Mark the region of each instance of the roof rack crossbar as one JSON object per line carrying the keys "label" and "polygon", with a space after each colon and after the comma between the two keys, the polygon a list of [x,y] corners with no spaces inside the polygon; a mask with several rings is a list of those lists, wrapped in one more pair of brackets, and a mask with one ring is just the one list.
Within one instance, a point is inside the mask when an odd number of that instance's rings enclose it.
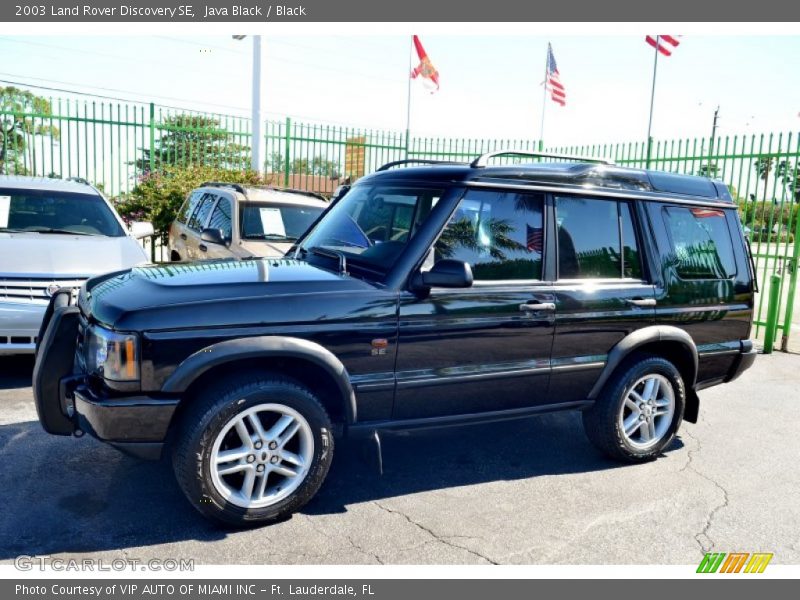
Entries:
{"label": "roof rack crossbar", "polygon": [[586,157],[569,155],[552,153],[511,150],[500,150],[483,154],[470,163],[471,168],[481,168],[486,167],[489,160],[499,156],[519,156],[541,158],[547,158],[567,160],[578,162],[586,162],[613,165],[613,161],[607,158]]}
{"label": "roof rack crossbar", "polygon": [[235,183],[227,182],[210,181],[202,183],[200,187],[229,187],[234,189],[238,192],[246,195],[245,189],[242,185]]}
{"label": "roof rack crossbar", "polygon": [[410,164],[421,164],[434,165],[438,164],[449,165],[465,165],[465,162],[443,160],[421,159],[403,159],[386,163],[376,170],[379,171],[385,171],[397,166],[400,166]]}

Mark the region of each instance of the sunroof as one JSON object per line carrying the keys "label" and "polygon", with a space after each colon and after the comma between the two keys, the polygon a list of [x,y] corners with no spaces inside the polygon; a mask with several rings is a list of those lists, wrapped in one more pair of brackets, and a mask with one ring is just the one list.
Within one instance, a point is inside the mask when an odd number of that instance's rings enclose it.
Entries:
{"label": "sunroof", "polygon": [[716,188],[710,180],[703,178],[653,171],[649,171],[648,176],[655,191],[712,198],[717,198],[718,196]]}

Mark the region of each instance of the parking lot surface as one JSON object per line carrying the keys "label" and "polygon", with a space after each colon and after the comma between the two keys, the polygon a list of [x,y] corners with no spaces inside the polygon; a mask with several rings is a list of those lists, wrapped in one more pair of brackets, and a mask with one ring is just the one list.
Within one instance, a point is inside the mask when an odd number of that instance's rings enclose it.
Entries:
{"label": "parking lot surface", "polygon": [[701,392],[701,421],[695,425],[685,423],[672,447],[657,462],[625,467],[600,457],[585,439],[578,413],[546,415],[536,419],[384,438],[384,476],[364,461],[359,447],[340,443],[326,485],[304,510],[283,523],[246,531],[227,531],[205,521],[186,501],[174,480],[168,459],[155,463],[138,461],[87,437],[76,439],[47,436],[38,425],[30,388],[31,359],[0,359],[0,563],[10,563],[18,554],[105,558],[194,558],[197,564],[358,564],[493,563],[532,564],[698,564],[705,551],[774,552],[773,563],[800,563],[800,435],[800,355],[759,356],[754,367],[735,383]]}

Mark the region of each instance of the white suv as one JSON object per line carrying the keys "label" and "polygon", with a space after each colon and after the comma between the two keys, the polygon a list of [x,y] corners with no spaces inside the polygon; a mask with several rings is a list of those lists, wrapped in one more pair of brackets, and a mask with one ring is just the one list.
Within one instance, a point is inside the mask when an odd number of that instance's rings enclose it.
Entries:
{"label": "white suv", "polygon": [[60,288],[78,288],[89,277],[150,262],[147,254],[138,239],[153,235],[153,226],[148,223],[135,222],[128,228],[108,201],[97,189],[82,181],[0,175],[0,355],[33,353],[41,322],[50,297]]}

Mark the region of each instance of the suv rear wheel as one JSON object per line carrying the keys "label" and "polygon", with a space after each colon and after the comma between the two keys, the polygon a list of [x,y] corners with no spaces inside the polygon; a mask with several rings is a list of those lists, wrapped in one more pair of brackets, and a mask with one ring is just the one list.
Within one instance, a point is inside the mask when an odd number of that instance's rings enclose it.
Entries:
{"label": "suv rear wheel", "polygon": [[624,363],[609,379],[594,406],[583,413],[584,428],[589,439],[600,451],[612,458],[626,462],[640,462],[655,458],[672,442],[682,420],[685,404],[685,387],[679,371],[671,362],[659,357],[641,357]]}
{"label": "suv rear wheel", "polygon": [[226,378],[225,384],[208,390],[192,400],[193,404],[184,416],[172,459],[177,479],[186,496],[202,514],[229,525],[238,526],[261,524],[281,519],[298,510],[316,494],[328,472],[333,457],[333,441],[329,417],[320,402],[310,391],[288,378],[254,374]]}

